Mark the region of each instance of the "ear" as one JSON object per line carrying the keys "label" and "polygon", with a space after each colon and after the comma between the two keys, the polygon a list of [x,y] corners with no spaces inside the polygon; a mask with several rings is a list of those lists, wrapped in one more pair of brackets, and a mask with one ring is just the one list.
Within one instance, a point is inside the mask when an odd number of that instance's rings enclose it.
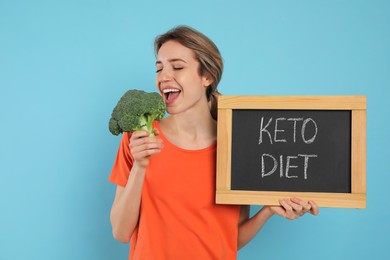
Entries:
{"label": "ear", "polygon": [[207,75],[203,76],[202,79],[204,88],[206,88],[210,86],[213,82],[215,80],[210,79],[212,78]]}

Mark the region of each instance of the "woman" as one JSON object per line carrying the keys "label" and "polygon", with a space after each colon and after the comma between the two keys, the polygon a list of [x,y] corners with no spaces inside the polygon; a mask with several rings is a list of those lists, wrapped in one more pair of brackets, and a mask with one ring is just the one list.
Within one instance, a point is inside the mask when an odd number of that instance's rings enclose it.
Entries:
{"label": "woman", "polygon": [[155,131],[158,136],[152,139],[146,131],[137,131],[133,133],[124,133],[110,178],[118,186],[111,212],[111,220],[114,238],[125,243],[131,241],[130,259],[236,259],[237,250],[249,242],[272,215],[277,214],[292,220],[306,213],[318,214],[318,208],[313,201],[306,202],[296,198],[280,200],[280,206],[266,206],[249,219],[249,206],[215,205],[215,164],[217,127],[216,120],[216,99],[218,95],[217,87],[222,75],[223,65],[221,56],[215,44],[203,34],[189,27],[180,26],[156,38],[155,49],[157,57],[156,66],[156,88],[164,98],[169,116],[154,124]]}

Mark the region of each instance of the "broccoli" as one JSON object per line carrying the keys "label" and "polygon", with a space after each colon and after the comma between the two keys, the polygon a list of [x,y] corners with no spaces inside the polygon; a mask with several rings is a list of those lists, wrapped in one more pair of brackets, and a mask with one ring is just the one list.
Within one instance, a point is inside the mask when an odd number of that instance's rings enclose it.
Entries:
{"label": "broccoli", "polygon": [[156,92],[149,93],[141,90],[128,90],[120,99],[113,110],[109,123],[109,130],[114,136],[124,132],[132,132],[138,130],[147,130],[153,138],[155,136],[153,131],[152,124],[153,120],[161,120],[165,114],[165,104],[162,97]]}

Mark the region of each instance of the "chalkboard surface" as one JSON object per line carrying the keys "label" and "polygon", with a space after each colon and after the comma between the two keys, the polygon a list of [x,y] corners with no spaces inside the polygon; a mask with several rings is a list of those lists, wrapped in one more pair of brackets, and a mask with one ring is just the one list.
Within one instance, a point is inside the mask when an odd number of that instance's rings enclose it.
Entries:
{"label": "chalkboard surface", "polygon": [[247,110],[233,110],[232,141],[231,186],[231,190],[282,191],[351,193],[351,111],[345,110],[336,111],[332,110]]}

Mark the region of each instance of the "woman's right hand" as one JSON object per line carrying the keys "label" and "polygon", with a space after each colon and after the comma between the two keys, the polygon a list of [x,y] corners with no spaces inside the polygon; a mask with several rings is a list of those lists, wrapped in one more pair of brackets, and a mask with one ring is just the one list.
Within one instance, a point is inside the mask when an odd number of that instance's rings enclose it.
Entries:
{"label": "woman's right hand", "polygon": [[158,137],[159,131],[156,129],[154,129],[154,134],[155,132],[156,137],[150,137],[150,132],[142,130],[133,132],[131,136],[129,145],[131,153],[134,159],[134,165],[137,165],[139,167],[146,168],[149,164],[150,155],[151,156],[160,152],[163,147],[162,139]]}

